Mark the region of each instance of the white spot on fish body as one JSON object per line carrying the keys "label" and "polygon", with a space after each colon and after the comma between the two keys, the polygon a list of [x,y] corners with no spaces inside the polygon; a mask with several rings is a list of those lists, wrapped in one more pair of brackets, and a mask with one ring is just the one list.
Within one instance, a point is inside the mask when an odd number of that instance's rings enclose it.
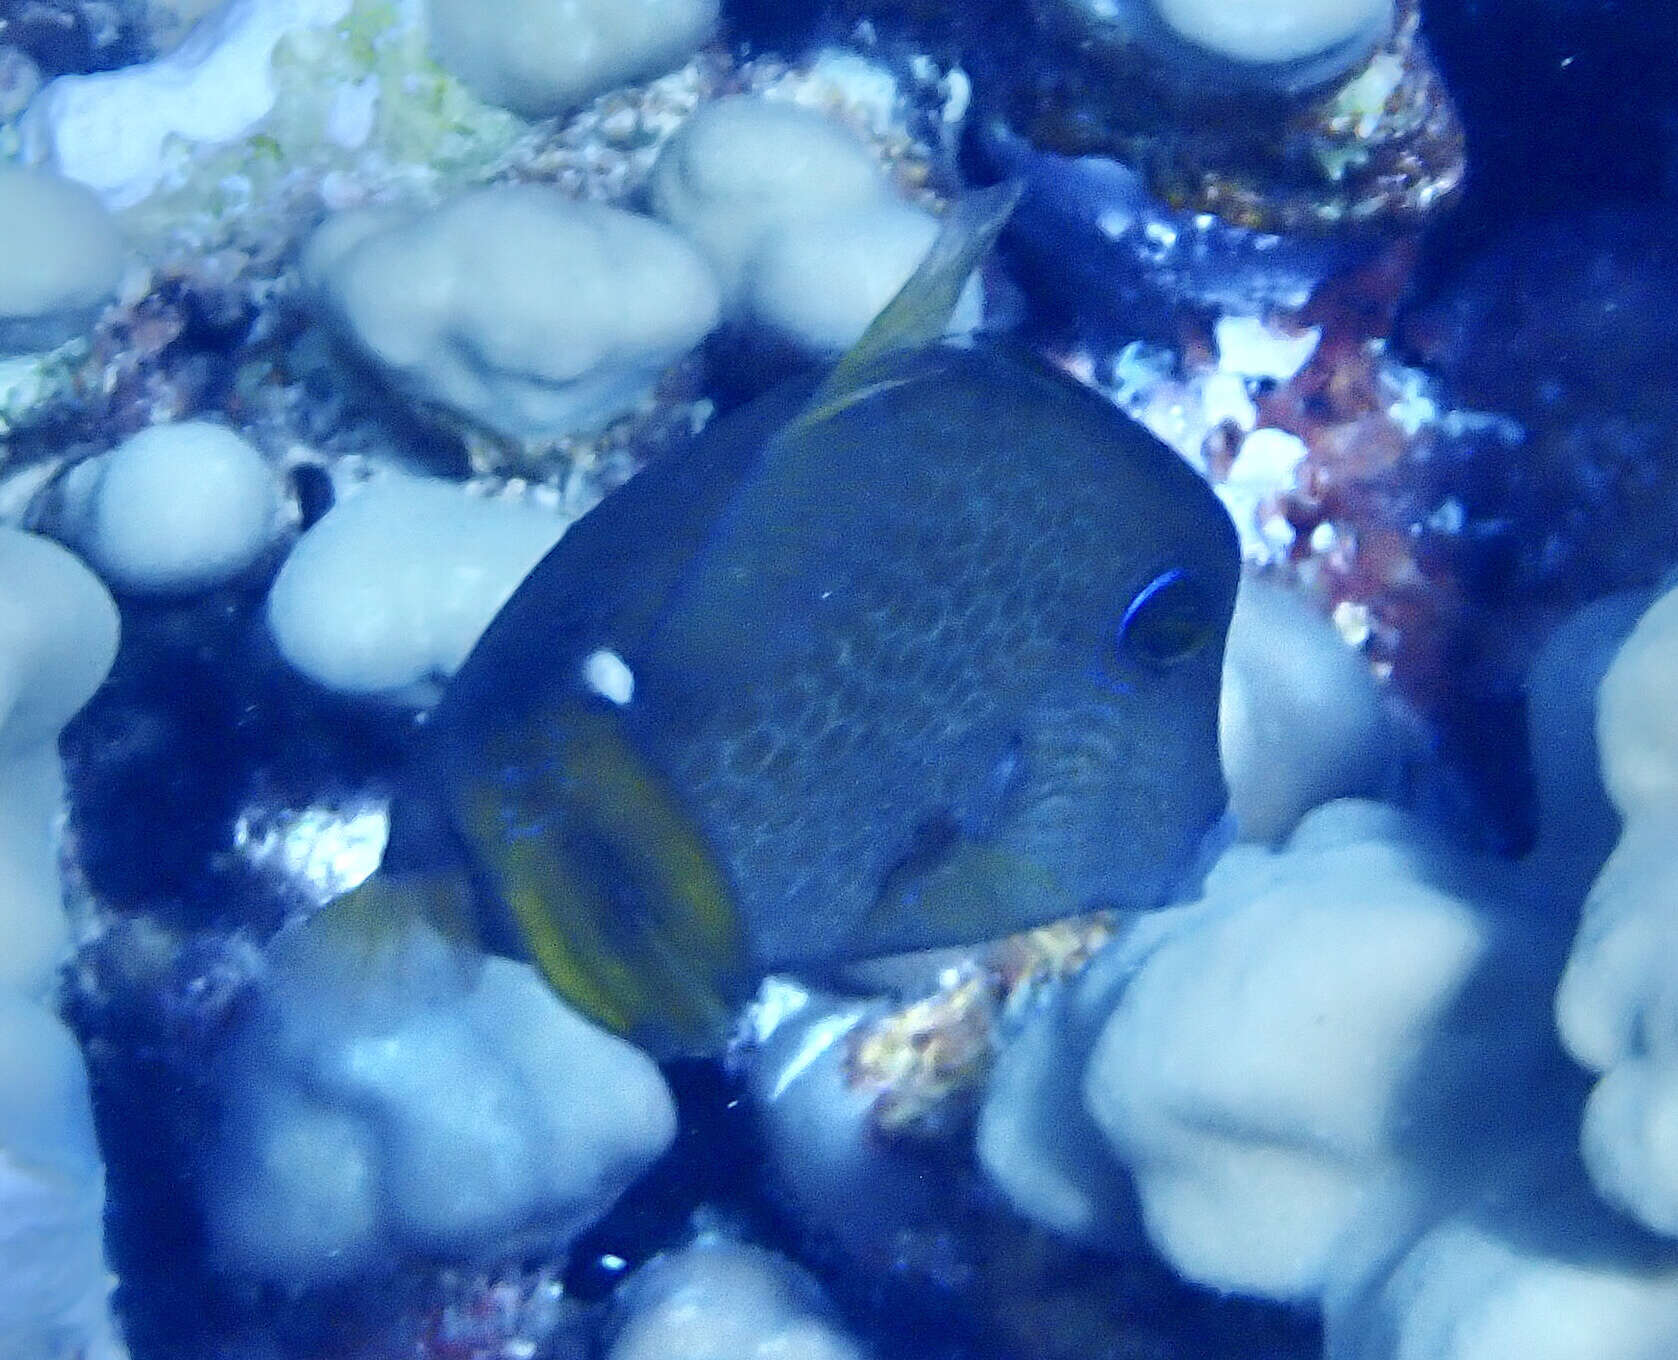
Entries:
{"label": "white spot on fish body", "polygon": [[633,697],[635,678],[631,669],[617,653],[603,647],[592,652],[583,661],[582,677],[586,686],[599,696],[620,707],[628,704]]}

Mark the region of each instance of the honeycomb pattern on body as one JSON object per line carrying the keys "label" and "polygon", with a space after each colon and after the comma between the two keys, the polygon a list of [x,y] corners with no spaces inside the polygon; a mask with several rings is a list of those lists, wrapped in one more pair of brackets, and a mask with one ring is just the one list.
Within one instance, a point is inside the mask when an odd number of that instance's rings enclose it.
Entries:
{"label": "honeycomb pattern on body", "polygon": [[[813,645],[712,710],[672,763],[671,775],[723,854],[759,936],[794,953],[805,921],[859,918],[873,903],[885,874],[910,851],[921,825],[967,803],[993,772],[1061,672],[1099,663],[1065,620],[1121,610],[1090,569],[1088,534],[1112,519],[1111,485],[1078,483],[1060,460],[1014,456],[1006,421],[988,428],[992,452],[978,459],[942,457],[965,413],[934,410],[899,415],[900,435],[880,472],[883,486],[863,550],[847,557],[840,600],[809,598],[824,620]],[[1108,716],[1092,708],[1080,720],[1099,724]]]}

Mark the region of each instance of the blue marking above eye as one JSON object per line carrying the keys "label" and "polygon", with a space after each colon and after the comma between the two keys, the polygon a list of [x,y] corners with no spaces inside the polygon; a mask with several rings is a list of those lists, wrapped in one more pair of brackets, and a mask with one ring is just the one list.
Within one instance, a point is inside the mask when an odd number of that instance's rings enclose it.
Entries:
{"label": "blue marking above eye", "polygon": [[1119,624],[1118,641],[1122,649],[1156,665],[1173,665],[1200,650],[1218,631],[1217,622],[1204,591],[1184,569],[1171,567],[1151,580],[1129,603]]}
{"label": "blue marking above eye", "polygon": [[1128,632],[1134,621],[1151,600],[1178,581],[1186,579],[1186,574],[1179,568],[1172,568],[1162,573],[1147,584],[1129,604],[1120,625],[1121,638]]}

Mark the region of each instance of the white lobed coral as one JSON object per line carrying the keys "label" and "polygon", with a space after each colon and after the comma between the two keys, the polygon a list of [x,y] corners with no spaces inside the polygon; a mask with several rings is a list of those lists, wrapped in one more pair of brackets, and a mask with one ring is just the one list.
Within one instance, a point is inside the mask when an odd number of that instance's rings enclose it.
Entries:
{"label": "white lobed coral", "polygon": [[1227,639],[1219,716],[1220,752],[1239,835],[1244,840],[1275,843],[1285,837],[1308,810],[1339,797],[1377,793],[1390,776],[1395,747],[1377,688],[1361,655],[1347,646],[1330,623],[1301,598],[1281,586],[1250,578],[1242,582]]}
{"label": "white lobed coral", "polygon": [[647,399],[663,371],[693,348],[717,322],[720,298],[711,270],[687,242],[660,222],[600,204],[574,201],[549,186],[502,185],[470,191],[431,211],[361,210],[334,216],[310,239],[303,270],[329,318],[411,396],[436,403],[515,440],[547,440],[597,431]]}
{"label": "white lobed coral", "polygon": [[470,963],[428,925],[392,922],[377,938],[355,941],[307,922],[278,938],[255,1005],[231,1043],[221,1069],[226,1111],[202,1187],[217,1266],[239,1275],[295,1286],[385,1270],[406,1254],[472,1257],[563,1246],[607,1210],[626,1187],[666,1150],[676,1131],[673,1099],[653,1063],[629,1044],[591,1025],[560,1002],[530,967],[497,957]]}
{"label": "white lobed coral", "polygon": [[64,794],[56,746],[58,731],[90,697],[110,668],[117,648],[118,620],[114,603],[92,573],[69,553],[44,539],[0,527],[0,923],[7,945],[0,957],[0,1354],[24,1360],[117,1360],[125,1354],[109,1310],[110,1278],[103,1255],[103,1168],[95,1142],[86,1073],[74,1039],[48,1006],[57,970],[68,955],[69,937],[58,880],[55,830]]}
{"label": "white lobed coral", "polygon": [[722,1239],[703,1239],[681,1251],[657,1258],[639,1271],[626,1291],[625,1315],[605,1360],[862,1360],[863,1351],[833,1324],[815,1283],[792,1263],[765,1249]]}
{"label": "white lobed coral", "polygon": [[1163,22],[1185,42],[1235,62],[1258,64],[1293,63],[1351,46],[1368,50],[1391,29],[1393,0],[1150,0]]}
{"label": "white lobed coral", "polygon": [[426,0],[430,47],[437,61],[484,100],[532,118],[564,112],[620,83],[677,66],[710,37],[717,18],[718,0],[575,0],[561,5],[545,0]]}
{"label": "white lobed coral", "polygon": [[1439,1192],[1438,1179],[1472,1178],[1473,1166],[1496,1161],[1511,1122],[1554,1065],[1543,1022],[1548,980],[1512,926],[1473,901],[1470,870],[1399,814],[1374,804],[1340,803],[1310,814],[1278,855],[1237,846],[1213,867],[1203,900],[1185,908],[1129,981],[1094,1048],[1083,1084],[1088,1110],[1134,1178],[1149,1236],[1185,1276],[1212,1286],[1284,1299],[1311,1300],[1325,1288],[1353,1237],[1402,1227]]}
{"label": "white lobed coral", "polygon": [[1394,1261],[1327,1308],[1325,1360],[1666,1360],[1678,1337],[1678,1259],[1653,1247],[1579,1197],[1574,1187],[1542,1183],[1542,1191],[1516,1210],[1489,1205],[1432,1225]]}
{"label": "white lobed coral", "polygon": [[[655,213],[690,238],[715,267],[729,313],[818,352],[848,348],[908,278],[936,237],[937,219],[898,198],[885,180],[876,158],[858,138],[813,109],[779,100],[743,95],[718,100],[699,109],[669,141],[654,168],[649,190]],[[971,331],[981,320],[982,298],[976,277],[968,286],[951,326],[952,332]]]}
{"label": "white lobed coral", "polygon": [[104,1175],[94,1131],[86,1071],[74,1037],[43,1005],[0,987],[0,1353],[18,1360],[117,1360],[125,1354],[109,1309],[110,1277],[103,1254]]}
{"label": "white lobed coral", "polygon": [[9,165],[0,167],[0,350],[41,349],[60,342],[90,318],[91,312],[115,292],[124,267],[125,247],[118,228],[99,199],[84,186],[45,170]]}
{"label": "white lobed coral", "polygon": [[231,429],[206,421],[182,421],[151,426],[126,439],[110,453],[77,466],[64,481],[71,533],[110,583],[122,590],[159,595],[190,595],[234,580],[256,560],[273,536],[279,511],[278,491],[271,471],[260,453]]}
{"label": "white lobed coral", "polygon": [[0,791],[0,856],[6,947],[0,957],[0,985],[44,998],[68,950],[57,866],[54,825],[64,794],[56,747],[58,732],[92,695],[115,659],[118,635],[118,613],[107,591],[78,559],[48,540],[0,527]]}
{"label": "white lobed coral", "polygon": [[276,94],[272,68],[275,46],[292,33],[336,23],[349,12],[352,0],[231,0],[209,13],[173,51],[149,63],[94,74],[59,76],[35,96],[22,126],[26,155],[97,191],[111,207],[123,208],[141,201],[163,182],[175,164],[172,144],[224,144],[243,138],[272,110]]}
{"label": "white lobed coral", "polygon": [[[938,231],[938,220],[922,209],[888,198],[833,212],[768,235],[753,262],[743,296],[744,313],[811,350],[837,353],[849,347],[898,291],[930,249]],[[963,296],[951,331],[972,331],[980,321],[982,308],[976,285],[970,285]]]}
{"label": "white lobed coral", "polygon": [[1141,1242],[1140,1218],[1131,1182],[1089,1113],[1082,1085],[1090,1054],[1124,985],[1173,917],[1168,912],[1140,918],[1115,946],[1100,953],[1073,983],[1050,992],[1003,1049],[987,1087],[975,1129],[975,1152],[980,1166],[1020,1215],[1072,1239],[1111,1251],[1134,1246]]}
{"label": "white lobed coral", "polygon": [[395,475],[372,482],[347,496],[303,534],[282,565],[267,599],[267,625],[282,655],[303,674],[334,690],[431,702],[519,583],[559,537],[565,523],[556,516],[524,503],[474,498],[453,483]]}
{"label": "white lobed coral", "polygon": [[1669,592],[1650,606],[1617,654],[1598,691],[1597,731],[1605,787],[1624,824],[1620,839],[1587,896],[1576,940],[1555,1000],[1561,1038],[1575,1058],[1600,1076],[1585,1111],[1581,1144],[1590,1175],[1605,1199],[1655,1231],[1678,1237],[1678,919],[1671,907],[1678,889],[1678,726],[1669,697],[1678,659],[1678,592]]}
{"label": "white lobed coral", "polygon": [[670,139],[654,168],[649,188],[654,212],[693,241],[712,263],[730,301],[738,297],[765,236],[788,221],[872,201],[882,190],[879,166],[859,139],[813,110],[786,102],[745,95],[717,100],[696,111]]}
{"label": "white lobed coral", "polygon": [[1052,8],[1063,11],[1063,20],[1089,33],[1096,42],[1136,46],[1158,75],[1190,94],[1252,90],[1298,95],[1354,73],[1393,32],[1396,11],[1395,0],[1048,0]]}
{"label": "white lobed coral", "polygon": [[[1215,1287],[1322,1307],[1328,1360],[1656,1360],[1678,1349],[1678,1244],[1671,1243],[1678,1118],[1672,895],[1678,828],[1665,752],[1678,750],[1664,696],[1678,639],[1678,592],[1630,625],[1640,603],[1626,597],[1597,602],[1558,630],[1531,672],[1529,702],[1539,785],[1540,845],[1520,863],[1473,858],[1391,807],[1339,801],[1308,813],[1280,852],[1236,845],[1213,866],[1200,901],[1129,923],[1076,984],[1033,1016],[1001,1057],[979,1123],[979,1161],[1023,1214],[1106,1249],[1127,1248],[1138,1216],[1152,1244],[1186,1276]],[[1607,852],[1615,817],[1596,776],[1599,746],[1603,776],[1626,829],[1594,886],[1559,996],[1569,914]],[[1570,1050],[1604,1072],[1586,1105],[1582,1078],[1555,1040],[1552,1001]],[[1595,742],[1589,696],[1602,677]],[[1081,1110],[1068,1072],[1082,1075]]]}

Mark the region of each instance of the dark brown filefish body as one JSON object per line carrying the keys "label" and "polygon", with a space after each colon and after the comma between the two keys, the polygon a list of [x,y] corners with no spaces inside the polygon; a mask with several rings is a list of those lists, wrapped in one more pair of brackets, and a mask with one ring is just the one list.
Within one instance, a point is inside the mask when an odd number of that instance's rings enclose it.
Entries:
{"label": "dark brown filefish body", "polygon": [[[399,807],[393,863],[433,861],[439,841],[452,841],[499,942],[532,953],[562,993],[621,1030],[692,1036],[763,972],[998,936],[1083,908],[1160,906],[1226,803],[1216,736],[1222,648],[1239,570],[1234,532],[1215,496],[1174,453],[1096,394],[1033,359],[1003,348],[938,345],[886,354],[853,374],[840,394],[779,393],[716,423],[690,449],[648,468],[573,527],[525,581],[482,638],[431,721],[414,791]],[[600,684],[602,664],[634,688]]]}

